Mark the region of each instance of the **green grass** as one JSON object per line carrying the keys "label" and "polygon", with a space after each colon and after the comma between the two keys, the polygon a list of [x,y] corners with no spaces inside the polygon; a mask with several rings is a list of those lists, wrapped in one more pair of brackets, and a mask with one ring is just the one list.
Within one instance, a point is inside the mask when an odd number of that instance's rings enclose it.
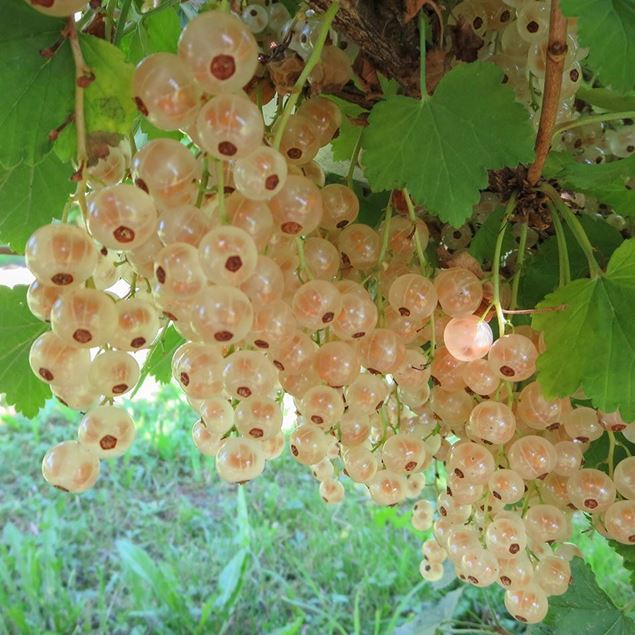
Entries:
{"label": "green grass", "polygon": [[[325,506],[319,497],[317,481],[286,454],[269,464],[263,477],[243,487],[220,483],[210,460],[195,451],[189,432],[195,417],[172,384],[154,400],[129,403],[139,432],[132,450],[119,460],[102,462],[102,472],[96,487],[82,496],[72,496],[53,489],[42,480],[39,463],[48,446],[75,435],[79,414],[50,402],[35,421],[6,415],[0,424],[0,633],[141,633],[322,634],[334,633],[420,635],[416,626],[402,626],[423,615],[440,613],[439,619],[459,618],[463,633],[491,632],[500,624],[505,632],[524,632],[522,627],[504,615],[501,589],[474,590],[448,578],[434,585],[423,583],[418,572],[421,542],[426,536],[410,527],[408,503],[399,508],[380,508],[371,503],[361,488],[347,484],[347,497],[340,506]],[[616,581],[610,578],[608,566],[605,577],[609,585]],[[440,632],[451,632],[447,621]]]}

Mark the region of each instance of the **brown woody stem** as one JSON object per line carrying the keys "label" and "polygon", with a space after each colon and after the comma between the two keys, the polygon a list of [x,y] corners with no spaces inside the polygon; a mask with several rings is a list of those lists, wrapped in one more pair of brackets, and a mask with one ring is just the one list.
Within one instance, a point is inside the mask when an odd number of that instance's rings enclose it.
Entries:
{"label": "brown woody stem", "polygon": [[545,81],[540,119],[535,148],[536,155],[533,163],[529,169],[527,178],[531,185],[535,185],[540,177],[550,148],[553,132],[560,103],[560,95],[565,59],[567,51],[567,22],[560,9],[560,0],[552,0],[551,7]]}

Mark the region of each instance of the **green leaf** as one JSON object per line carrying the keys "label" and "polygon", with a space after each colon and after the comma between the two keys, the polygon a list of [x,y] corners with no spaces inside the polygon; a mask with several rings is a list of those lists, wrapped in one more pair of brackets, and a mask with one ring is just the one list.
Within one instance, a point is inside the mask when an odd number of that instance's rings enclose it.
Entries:
{"label": "green leaf", "polygon": [[6,167],[12,167],[23,161],[29,164],[38,163],[50,150],[52,145],[48,137],[49,132],[64,122],[73,109],[74,101],[74,65],[68,41],[64,40],[52,57],[44,58],[39,51],[51,47],[59,40],[65,24],[64,20],[47,17],[31,8],[22,0],[3,0],[0,22],[0,85],[2,89],[0,100],[0,127],[3,132],[0,148],[0,163]]}
{"label": "green leaf", "polygon": [[[608,434],[603,434],[600,438],[592,442],[584,454],[584,467],[598,469],[608,474],[608,465],[606,462],[609,452],[609,439]],[[620,432],[615,433],[616,440],[622,445],[616,445],[613,457],[614,465],[617,465],[620,461],[629,456],[623,446],[627,447],[632,454],[635,455],[635,444],[630,443]]]}
{"label": "green leaf", "polygon": [[[126,62],[122,51],[105,40],[87,35],[80,35],[80,43],[86,64],[95,75],[95,80],[85,89],[85,118],[87,135],[97,132],[107,132],[128,135],[138,114],[133,100],[132,87],[133,65]],[[67,160],[76,154],[76,126],[72,124],[65,128],[55,145],[58,156],[63,160]]]}
{"label": "green leaf", "polygon": [[26,303],[26,286],[20,285],[11,288],[0,286],[0,344],[0,392],[5,393],[7,404],[15,406],[17,411],[30,418],[35,417],[51,393],[48,385],[36,378],[31,369],[28,360],[30,347],[34,339],[47,330],[47,325],[36,318],[30,312]]}
{"label": "green leaf", "polygon": [[[531,308],[535,306],[549,293],[557,288],[559,281],[559,262],[557,240],[555,236],[551,236],[540,244],[537,252],[527,259],[521,279],[519,293],[520,307]],[[590,216],[581,216],[579,219],[594,248],[596,258],[601,266],[606,266],[612,254],[623,241],[621,234],[614,228],[604,221]],[[569,228],[565,224],[564,231],[572,279],[582,278],[589,274],[588,262]]]}
{"label": "green leaf", "polygon": [[[371,192],[367,186],[359,181],[353,181],[353,189],[358,198],[360,205],[360,211],[358,217],[355,222],[365,224],[375,228],[378,226],[382,219],[390,198],[390,192]],[[326,183],[346,183],[345,179],[338,174],[329,173],[326,178]]]}
{"label": "green leaf", "polygon": [[340,127],[338,136],[332,140],[331,147],[334,161],[349,161],[353,154],[353,152],[361,134],[363,133],[363,128],[350,122],[349,118],[344,116]]}
{"label": "green leaf", "polygon": [[139,130],[146,135],[147,139],[150,140],[161,138],[168,138],[180,141],[184,135],[179,130],[171,131],[167,131],[159,129],[151,123],[145,117],[141,117],[139,125]]}
{"label": "green leaf", "polygon": [[140,19],[133,30],[121,39],[121,48],[124,52],[127,60],[136,64],[145,57],[153,53],[162,52],[177,53],[177,44],[181,29],[177,9],[169,6],[162,10],[153,12],[149,15]]}
{"label": "green leaf", "polygon": [[590,65],[598,74],[603,83],[623,93],[632,89],[635,84],[635,3],[631,0],[560,0],[563,13],[570,17],[578,17],[577,30],[582,45],[590,49],[588,60]]}
{"label": "green leaf", "polygon": [[[470,244],[469,253],[482,264],[486,263],[491,265],[495,249],[497,238],[505,211],[505,207],[500,207],[490,214],[476,232]],[[514,249],[515,243],[509,226],[503,238],[502,255]]]}
{"label": "green leaf", "polygon": [[565,305],[565,309],[533,315],[532,326],[539,331],[543,331],[547,348],[538,360],[538,379],[548,397],[571,395],[581,386],[596,407],[608,412],[619,410],[626,421],[635,419],[635,298],[635,238],[624,242],[612,255],[606,273],[594,279],[579,279],[550,294],[537,307],[541,308]]}
{"label": "green leaf", "polygon": [[373,190],[381,190],[407,187],[414,198],[443,220],[459,228],[472,213],[472,208],[479,200],[479,191],[488,184],[487,170],[530,161],[533,156],[533,132],[525,109],[515,101],[512,89],[502,83],[503,72],[488,61],[458,66],[444,76],[432,97],[422,101],[403,96],[392,96],[374,106],[363,138],[365,173]]}
{"label": "green leaf", "polygon": [[42,161],[33,166],[21,163],[7,170],[0,170],[0,198],[2,202],[2,213],[0,217],[0,242],[10,245],[12,249],[18,253],[24,253],[24,246],[31,233],[40,226],[49,223],[51,219],[60,217],[68,197],[74,188],[70,178],[73,169],[61,162],[54,153],[49,153]]}
{"label": "green leaf", "polygon": [[549,178],[558,179],[562,185],[577,191],[597,198],[611,207],[618,213],[629,216],[635,216],[635,190],[627,189],[626,184],[628,179],[635,175],[635,155],[622,159],[603,164],[587,164],[577,162],[572,156],[565,153],[552,153],[548,159],[544,173]]}
{"label": "green leaf", "polygon": [[631,111],[635,110],[635,92],[630,92],[624,95],[621,95],[607,88],[590,88],[582,85],[576,92],[576,98],[606,111],[615,112]]}
{"label": "green leaf", "polygon": [[450,626],[451,620],[457,610],[462,595],[465,589],[464,585],[457,588],[444,594],[438,602],[434,604],[430,603],[421,608],[420,612],[415,615],[413,620],[405,623],[399,627],[394,631],[394,635],[434,635],[443,630],[445,626]]}
{"label": "green leaf", "polygon": [[144,365],[144,373],[152,376],[160,383],[165,384],[170,382],[172,378],[171,361],[174,351],[186,341],[184,339],[171,324],[166,330],[160,341],[153,348]]}
{"label": "green leaf", "polygon": [[635,546],[626,545],[613,540],[609,540],[608,543],[620,556],[622,556],[624,568],[628,570],[630,574],[631,583],[635,588]]}
{"label": "green leaf", "polygon": [[571,563],[573,581],[566,593],[560,596],[550,596],[549,601],[549,611],[544,624],[551,628],[548,632],[555,635],[632,635],[635,631],[635,622],[614,606],[610,598],[598,586],[592,571],[580,558],[575,558]]}

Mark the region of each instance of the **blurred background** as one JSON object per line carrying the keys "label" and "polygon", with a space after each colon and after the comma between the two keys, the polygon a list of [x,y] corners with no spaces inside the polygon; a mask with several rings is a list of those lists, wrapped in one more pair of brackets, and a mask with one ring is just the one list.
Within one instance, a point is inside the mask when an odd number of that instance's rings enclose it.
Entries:
{"label": "blurred background", "polygon": [[[420,546],[430,533],[415,531],[410,522],[412,500],[394,508],[380,508],[370,501],[363,487],[346,480],[347,495],[342,505],[326,506],[320,498],[316,479],[286,452],[268,465],[263,476],[243,487],[220,482],[210,459],[199,454],[189,435],[195,416],[176,385],[159,386],[149,378],[133,401],[123,401],[137,424],[137,437],[132,450],[120,459],[103,462],[97,487],[79,496],[62,493],[44,482],[39,467],[49,446],[74,436],[81,416],[52,399],[33,421],[14,413],[11,408],[0,406],[0,633],[146,633],[319,634],[428,635],[458,633],[524,633],[526,628],[506,616],[499,586],[481,590],[458,583],[449,567],[441,581],[430,585],[419,576]],[[599,534],[579,525],[577,538],[601,586],[619,607],[632,601],[634,593],[620,558]],[[0,285],[28,284],[31,280],[19,257],[0,255]]]}

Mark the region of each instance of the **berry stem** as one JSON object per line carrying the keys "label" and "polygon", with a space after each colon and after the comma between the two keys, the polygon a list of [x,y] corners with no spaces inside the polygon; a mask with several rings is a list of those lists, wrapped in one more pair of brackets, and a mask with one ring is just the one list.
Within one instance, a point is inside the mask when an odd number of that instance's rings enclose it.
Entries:
{"label": "berry stem", "polygon": [[85,78],[91,74],[86,64],[83,57],[74,19],[71,15],[68,19],[67,31],[75,66],[75,98],[74,102],[76,134],[77,156],[76,156],[78,167],[75,175],[77,179],[77,186],[75,197],[80,207],[84,221],[88,216],[86,200],[86,181],[85,170],[88,158],[86,140],[86,128],[84,102]]}
{"label": "berry stem", "polygon": [[[295,240],[299,261],[298,272],[310,280],[315,279],[311,272],[307,265],[305,253],[304,248],[304,240],[301,236],[297,236]],[[303,283],[307,280],[302,280]]]}
{"label": "berry stem", "polygon": [[124,34],[125,30],[125,26],[127,18],[132,2],[132,0],[124,0],[122,4],[118,20],[116,26],[113,41],[115,45],[119,44]]}
{"label": "berry stem", "polygon": [[607,457],[606,461],[608,468],[608,474],[611,479],[613,478],[614,464],[614,455],[616,444],[615,433],[609,430],[607,432],[609,440],[609,448]]}
{"label": "berry stem", "polygon": [[501,338],[505,333],[505,319],[500,300],[500,264],[503,240],[509,220],[514,211],[516,203],[516,196],[514,193],[508,202],[507,207],[498,232],[492,264],[492,272],[494,292],[492,302],[495,308],[498,322],[499,334]]}
{"label": "berry stem", "polygon": [[417,219],[414,206],[407,190],[403,188],[403,194],[408,210],[408,215],[414,227],[414,239],[417,256],[422,274],[425,276],[427,272],[427,261],[423,249],[417,226]]}
{"label": "berry stem", "polygon": [[113,41],[113,28],[115,27],[115,23],[114,12],[117,4],[117,0],[109,0],[106,6],[105,13],[105,40],[109,42]]}
{"label": "berry stem", "polygon": [[510,305],[510,310],[515,310],[517,307],[519,286],[525,255],[528,230],[528,223],[524,221],[521,225],[521,230],[519,240],[517,261],[516,264],[516,270],[513,277],[512,286],[512,293]]}
{"label": "berry stem", "polygon": [[384,221],[384,226],[382,234],[382,240],[380,252],[377,265],[380,270],[383,268],[383,264],[387,253],[389,241],[389,234],[393,211],[391,203],[386,207]]}
{"label": "berry stem", "polygon": [[364,128],[360,127],[359,135],[358,136],[352,153],[349,166],[346,177],[346,183],[349,188],[353,190],[353,179],[354,173],[358,160],[359,155],[361,148],[362,135]]}
{"label": "berry stem", "polygon": [[426,81],[426,17],[423,11],[420,10],[418,19],[420,52],[420,91],[421,95],[420,99],[422,103],[428,100],[429,96],[427,92]]}
{"label": "berry stem", "polygon": [[205,158],[203,172],[200,183],[195,204],[196,207],[200,208],[203,202],[204,197],[207,187],[210,175],[208,162]]}
{"label": "berry stem", "polygon": [[535,147],[536,157],[529,169],[527,179],[531,185],[535,185],[540,178],[550,147],[560,103],[560,95],[565,59],[567,51],[567,21],[560,9],[560,0],[552,0],[551,5],[545,80],[540,120]]}
{"label": "berry stem", "polygon": [[294,85],[293,90],[286,103],[284,109],[277,125],[273,143],[273,147],[277,150],[279,149],[284,130],[307,80],[310,74],[321,58],[322,51],[328,35],[330,27],[339,8],[339,1],[334,1],[322,16],[322,21],[314,47],[300,75]]}
{"label": "berry stem", "polygon": [[571,281],[571,277],[569,257],[565,234],[560,218],[553,204],[551,204],[550,209],[558,247],[559,265],[559,289],[566,285]]}
{"label": "berry stem", "polygon": [[587,117],[581,117],[573,121],[563,123],[555,127],[553,134],[555,136],[563,132],[597,122],[611,121],[635,118],[635,111],[627,111],[623,112],[594,114]]}
{"label": "berry stem", "polygon": [[587,259],[590,273],[592,278],[598,277],[601,273],[601,269],[595,258],[593,251],[593,247],[588,238],[584,229],[576,216],[562,200],[558,192],[549,183],[543,183],[541,188],[549,197],[557,210],[562,216],[572,232]]}

